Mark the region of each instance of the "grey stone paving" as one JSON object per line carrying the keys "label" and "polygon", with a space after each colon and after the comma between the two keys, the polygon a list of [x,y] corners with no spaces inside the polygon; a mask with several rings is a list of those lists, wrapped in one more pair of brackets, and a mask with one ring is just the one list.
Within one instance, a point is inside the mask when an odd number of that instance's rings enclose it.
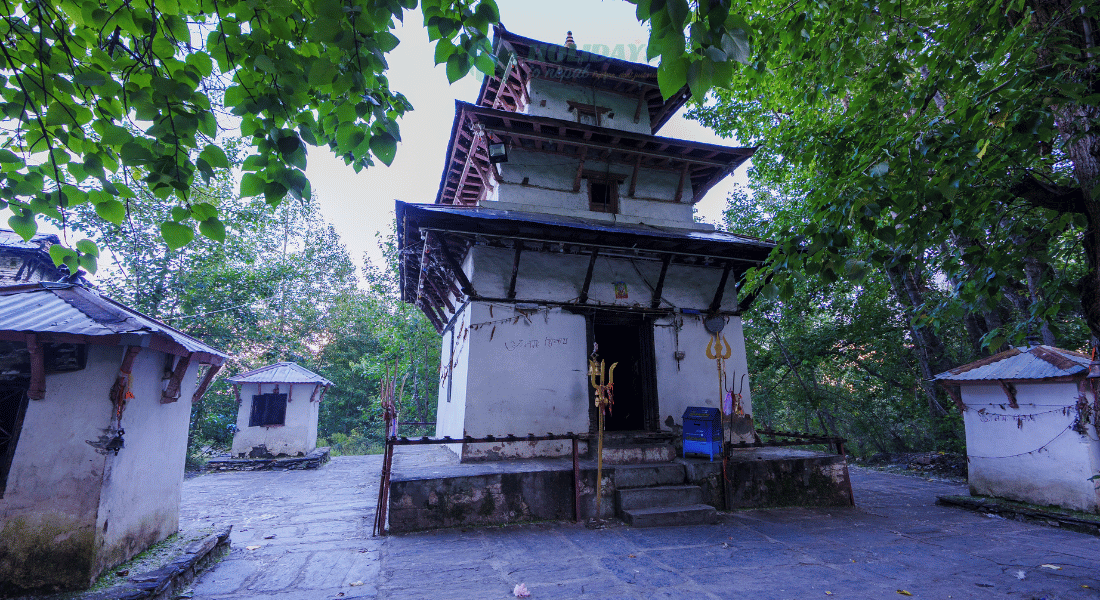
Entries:
{"label": "grey stone paving", "polygon": [[[965,486],[852,468],[857,507],[842,509],[787,509],[746,511],[725,515],[719,525],[642,529],[620,526],[594,531],[567,522],[438,532],[370,538],[380,457],[338,457],[319,471],[210,474],[184,483],[184,522],[234,523],[231,554],[194,584],[194,600],[373,598],[453,600],[512,598],[512,586],[523,581],[536,599],[572,598],[625,599],[706,599],[903,598],[899,590],[918,598],[985,599],[1009,598],[1062,600],[1100,598],[1100,538],[934,505],[936,494],[965,493]],[[404,461],[447,464],[439,455],[409,453]]]}

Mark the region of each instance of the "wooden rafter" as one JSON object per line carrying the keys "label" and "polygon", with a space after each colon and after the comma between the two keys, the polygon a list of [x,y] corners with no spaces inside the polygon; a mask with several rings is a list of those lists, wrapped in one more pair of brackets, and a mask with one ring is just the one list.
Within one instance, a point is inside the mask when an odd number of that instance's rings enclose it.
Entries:
{"label": "wooden rafter", "polygon": [[672,254],[665,254],[662,260],[662,264],[660,273],[656,287],[654,289],[651,304],[651,308],[658,308],[662,299],[662,295],[668,269],[671,262]]}
{"label": "wooden rafter", "polygon": [[629,197],[635,197],[637,180],[643,157],[640,153],[636,157],[630,181],[628,193]]}
{"label": "wooden rafter", "polygon": [[202,381],[192,396],[192,404],[201,401],[207,389],[223,366],[224,365],[219,364],[217,365],[211,365],[208,369]]}
{"label": "wooden rafter", "polygon": [[582,289],[579,298],[579,303],[583,304],[587,302],[591,283],[593,276],[595,266],[599,252],[599,248],[593,248]]}
{"label": "wooden rafter", "polygon": [[507,296],[510,300],[516,298],[516,289],[520,260],[523,248],[523,242],[517,241],[515,245],[515,251],[509,286]]}
{"label": "wooden rafter", "polygon": [[45,373],[44,344],[41,342],[36,334],[26,334],[25,341],[30,357],[30,382],[27,394],[28,398],[35,400],[41,400],[45,398]]}
{"label": "wooden rafter", "polygon": [[573,183],[573,192],[577,194],[580,190],[580,181],[582,177],[587,151],[587,147],[581,149],[581,152],[578,166]]}
{"label": "wooden rafter", "polygon": [[718,311],[722,302],[726,286],[732,267],[732,262],[726,262],[717,288],[711,304],[708,310],[710,313],[714,313]]}
{"label": "wooden rafter", "polygon": [[675,203],[679,203],[682,200],[685,181],[688,177],[690,163],[684,162],[680,175],[674,200]]}
{"label": "wooden rafter", "polygon": [[168,384],[163,393],[160,401],[162,404],[175,402],[179,399],[181,383],[186,373],[191,361],[191,355],[176,358],[175,367],[169,379]]}

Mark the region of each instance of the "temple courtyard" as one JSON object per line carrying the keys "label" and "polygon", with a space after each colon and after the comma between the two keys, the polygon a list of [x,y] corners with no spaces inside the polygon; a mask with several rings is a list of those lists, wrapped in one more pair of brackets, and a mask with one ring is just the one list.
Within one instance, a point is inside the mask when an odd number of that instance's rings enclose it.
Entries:
{"label": "temple courtyard", "polygon": [[[723,514],[717,525],[638,529],[619,524],[598,530],[567,522],[464,529],[372,537],[381,456],[337,457],[319,470],[212,473],[184,482],[181,528],[233,524],[231,551],[222,561],[201,576],[183,596],[198,600],[384,598],[447,600],[490,600],[514,598],[515,585],[523,583],[534,599],[730,599],[776,600],[818,598],[990,598],[1055,599],[1100,598],[1100,537],[935,505],[937,495],[966,493],[965,485],[855,468],[850,469],[856,503],[853,508],[750,510]],[[394,470],[448,465],[452,461],[440,448],[399,448]]]}

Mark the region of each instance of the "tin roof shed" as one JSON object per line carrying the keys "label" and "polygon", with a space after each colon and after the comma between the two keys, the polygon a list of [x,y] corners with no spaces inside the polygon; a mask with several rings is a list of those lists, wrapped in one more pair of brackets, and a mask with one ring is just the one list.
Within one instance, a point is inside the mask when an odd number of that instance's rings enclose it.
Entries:
{"label": "tin roof shed", "polygon": [[227,378],[228,381],[236,385],[247,383],[289,383],[316,384],[326,387],[333,385],[331,381],[293,362],[281,362]]}
{"label": "tin roof shed", "polygon": [[935,380],[943,382],[998,381],[1045,380],[1064,378],[1080,378],[1088,375],[1092,361],[1089,356],[1073,351],[1042,345],[1013,348],[990,357],[951,369],[935,376]]}

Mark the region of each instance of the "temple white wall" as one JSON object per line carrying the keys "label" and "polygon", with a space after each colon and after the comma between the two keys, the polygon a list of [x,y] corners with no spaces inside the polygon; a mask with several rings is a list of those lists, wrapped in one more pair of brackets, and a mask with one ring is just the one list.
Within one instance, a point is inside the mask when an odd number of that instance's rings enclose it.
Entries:
{"label": "temple white wall", "polygon": [[618,213],[593,212],[589,210],[588,181],[581,177],[579,190],[574,191],[573,184],[580,161],[572,157],[550,155],[526,151],[520,148],[510,148],[507,162],[498,164],[502,182],[493,182],[480,206],[504,210],[514,210],[574,216],[620,223],[645,223],[661,226],[700,229],[711,229],[693,222],[692,185],[689,179],[685,180],[680,202],[674,202],[680,177],[679,173],[650,169],[640,169],[633,196],[628,195],[632,169],[629,165],[610,164],[593,160],[586,160],[582,171],[599,173],[622,181],[618,186]]}
{"label": "temple white wall", "polygon": [[[661,429],[669,430],[682,425],[682,413],[690,406],[721,408],[721,403],[724,393],[720,385],[716,361],[706,357],[706,347],[714,337],[704,329],[702,315],[679,314],[656,320],[654,334]],[[731,356],[723,365],[732,390],[742,392],[741,405],[745,414],[752,414],[752,407],[749,377],[740,378],[748,373],[746,353],[741,317],[729,315],[721,335],[730,344]],[[674,353],[678,350],[685,352],[685,358],[677,364]],[[674,426],[667,425],[671,416]]]}
{"label": "temple white wall", "polygon": [[[611,109],[601,116],[599,126],[648,135],[651,134],[648,108],[644,100],[638,111],[639,98],[627,96],[606,91],[544,79],[531,79],[528,84],[528,93],[532,101],[524,110],[525,114],[548,117],[570,121],[577,121],[577,114],[569,109],[568,101]],[[635,114],[639,115],[636,123],[634,119]]]}
{"label": "temple white wall", "polygon": [[[590,258],[587,254],[554,253],[526,251],[521,254],[516,287],[517,300],[568,302],[578,298],[582,289]],[[610,250],[597,258],[589,291],[589,304],[648,308],[660,275],[661,262],[612,255]],[[662,308],[706,310],[712,301],[722,275],[722,269],[670,263],[662,292]],[[464,268],[480,297],[502,298],[507,295],[514,255],[514,249],[474,245],[467,257]],[[720,310],[733,312],[737,310],[736,275],[731,272],[726,284]],[[616,298],[615,282],[626,283],[627,298]],[[615,237],[609,233],[608,243],[613,243]]]}
{"label": "temple white wall", "polygon": [[[1052,505],[1083,511],[1100,512],[1100,498],[1096,490],[1096,482],[1088,479],[1100,473],[1100,442],[1093,424],[1086,425],[1086,434],[1077,433],[1072,426],[1077,416],[1075,406],[1080,393],[1075,382],[1015,383],[1018,409],[1011,408],[1006,394],[997,382],[961,382],[961,397],[967,408],[964,415],[971,494],[1001,497],[1041,505]],[[1090,391],[1086,396],[1090,404],[1094,399]]]}

